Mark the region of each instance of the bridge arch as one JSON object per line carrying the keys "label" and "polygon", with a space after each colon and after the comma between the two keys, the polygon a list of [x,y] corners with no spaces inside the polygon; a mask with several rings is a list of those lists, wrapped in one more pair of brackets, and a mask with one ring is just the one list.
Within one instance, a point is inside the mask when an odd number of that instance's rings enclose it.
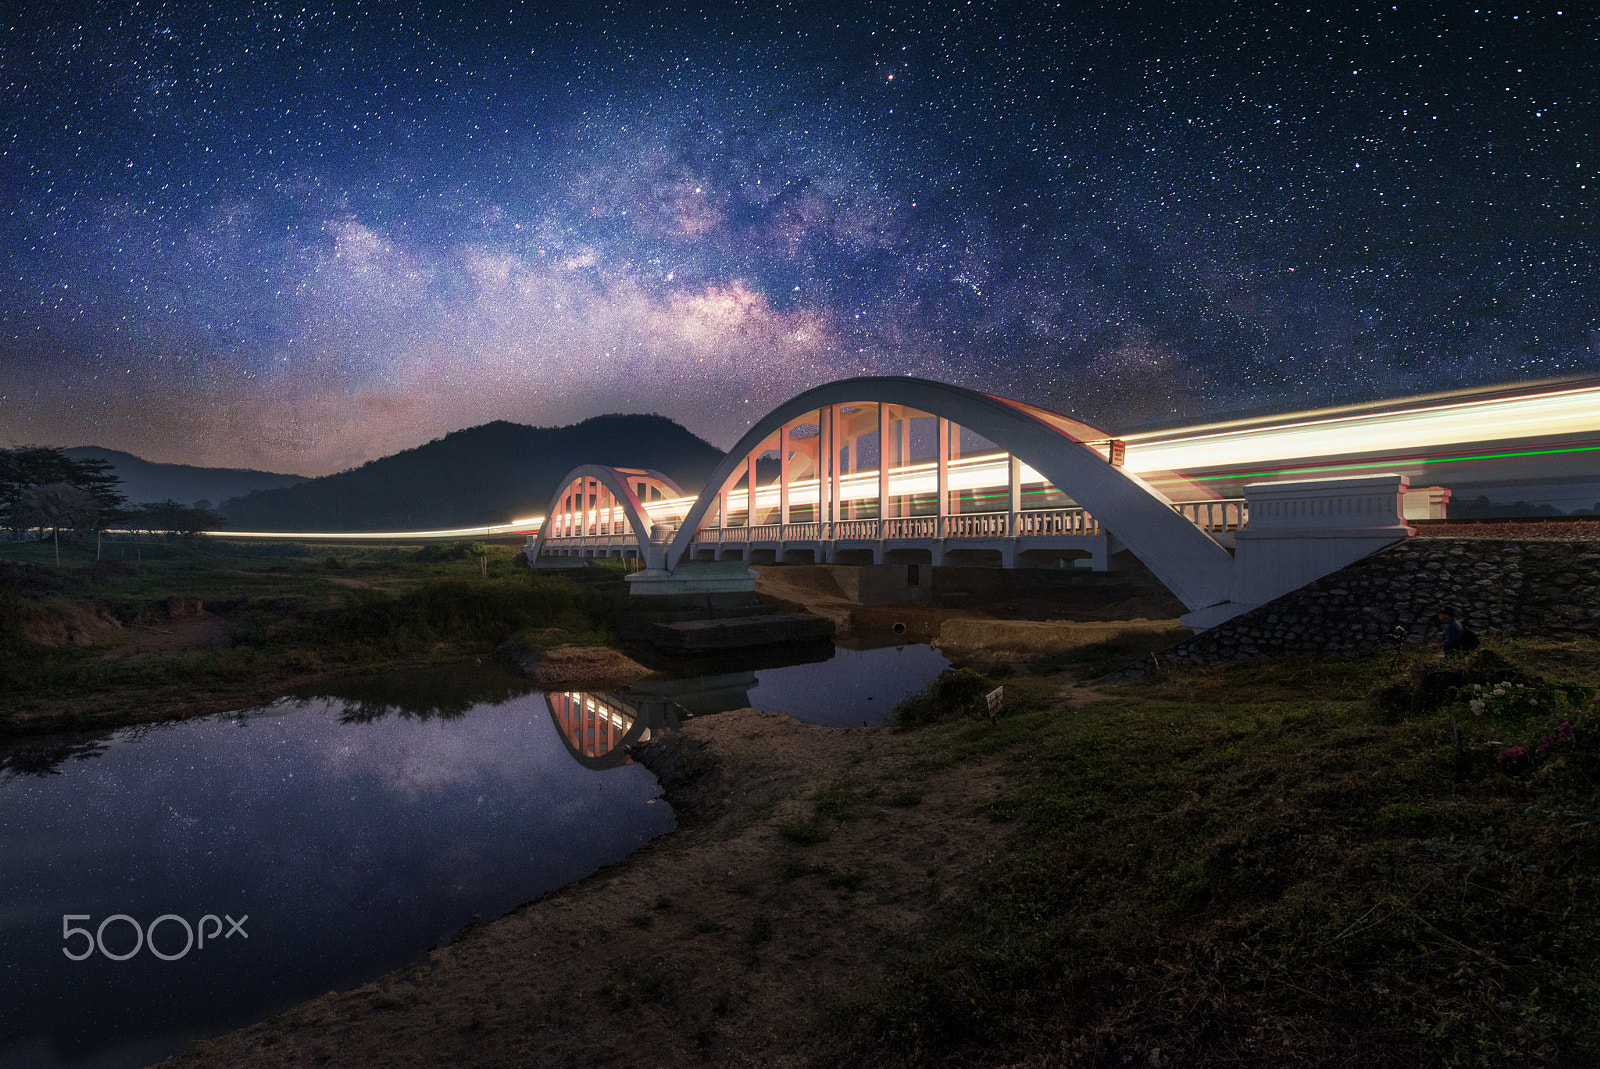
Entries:
{"label": "bridge arch", "polygon": [[[641,469],[624,469],[587,464],[574,469],[561,479],[545,513],[545,519],[527,555],[530,564],[536,564],[547,540],[574,523],[584,531],[602,521],[588,517],[617,508],[621,509],[646,567],[659,569],[665,566],[665,546],[650,540],[652,520],[647,506],[639,497],[638,487],[663,491],[663,496],[682,497],[684,492],[671,478],[659,472]],[[590,491],[604,489],[594,495],[601,500],[589,501]],[[573,499],[575,487],[582,500]],[[604,499],[608,493],[612,501],[608,504]]]}
{"label": "bridge arch", "polygon": [[[1227,550],[1174,510],[1170,501],[1147,483],[1114,465],[1084,441],[1105,437],[1093,427],[1039,407],[938,382],[908,377],[861,377],[830,383],[804,392],[770,412],[745,434],[712,474],[666,550],[664,566],[673,570],[686,558],[706,514],[744,469],[754,474],[753,456],[770,449],[767,441],[810,414],[837,420],[836,408],[856,403],[903,406],[971,429],[1029,466],[1088,510],[1192,610],[1227,601],[1233,561]],[[836,447],[841,440],[827,428],[818,429]],[[789,448],[786,438],[779,438],[780,462]],[[818,461],[826,450],[818,444]]]}

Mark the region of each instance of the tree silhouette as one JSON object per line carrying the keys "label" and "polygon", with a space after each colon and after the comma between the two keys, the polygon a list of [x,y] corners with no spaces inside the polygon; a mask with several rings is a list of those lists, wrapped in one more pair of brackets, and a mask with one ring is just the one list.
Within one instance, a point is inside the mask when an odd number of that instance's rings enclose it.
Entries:
{"label": "tree silhouette", "polygon": [[63,481],[41,486],[30,486],[20,494],[20,505],[24,515],[32,519],[41,529],[47,526],[51,528],[55,552],[55,565],[60,566],[59,541],[60,528],[70,527],[81,541],[84,528],[98,529],[99,506],[93,494],[82,488]]}
{"label": "tree silhouette", "polygon": [[96,560],[100,559],[100,533],[106,527],[124,522],[132,515],[127,501],[120,489],[120,477],[114,473],[114,465],[108,460],[93,458],[71,460],[75,470],[69,482],[86,491],[94,498],[98,518],[95,525],[96,543]]}
{"label": "tree silhouette", "polygon": [[204,531],[217,529],[224,526],[226,521],[213,510],[186,505],[169,499],[161,502],[147,503],[138,506],[132,521],[138,529],[161,533],[164,541],[170,534],[192,540]]}
{"label": "tree silhouette", "polygon": [[[99,555],[99,534],[104,525],[120,522],[128,516],[127,504],[111,462],[97,459],[75,460],[56,448],[23,447],[0,451],[0,521],[15,534],[22,529],[33,525],[42,508],[49,508],[53,517],[63,507],[73,515],[70,520],[40,522],[38,526],[70,526],[80,534],[91,527],[97,535],[97,560]],[[39,491],[52,486],[68,486],[86,493],[92,501],[92,509],[80,499],[54,501],[39,497]]]}

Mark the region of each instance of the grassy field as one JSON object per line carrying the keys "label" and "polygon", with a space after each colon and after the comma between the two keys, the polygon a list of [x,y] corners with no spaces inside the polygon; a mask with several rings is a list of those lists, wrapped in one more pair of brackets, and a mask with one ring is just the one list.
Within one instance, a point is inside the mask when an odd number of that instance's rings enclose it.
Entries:
{"label": "grassy field", "polygon": [[479,659],[520,634],[547,631],[577,642],[604,642],[617,599],[623,596],[621,572],[603,567],[562,574],[534,573],[512,561],[515,547],[466,543],[363,546],[209,541],[194,544],[106,545],[95,562],[92,546],[64,546],[58,568],[51,545],[0,543],[0,734],[105,725],[167,709],[181,711],[260,695],[298,680],[352,669]]}
{"label": "grassy field", "polygon": [[[1105,690],[1109,698],[1069,710],[1040,703],[1039,679],[948,679],[899,709],[925,736],[925,775],[951,775],[976,756],[1009,754],[1020,787],[989,814],[1011,843],[976,887],[889,951],[900,959],[899,980],[869,998],[841,1001],[836,1025],[853,1038],[855,1060],[878,1064],[1523,1066],[1600,1064],[1600,782],[1600,652],[1592,644],[1523,642],[1482,651],[1463,665],[1420,654],[1397,666],[1391,658],[1258,661],[1163,674]],[[971,696],[999,683],[1027,685],[1013,713],[992,721],[975,714]],[[1042,667],[1103,666],[1106,650],[1083,649]]]}

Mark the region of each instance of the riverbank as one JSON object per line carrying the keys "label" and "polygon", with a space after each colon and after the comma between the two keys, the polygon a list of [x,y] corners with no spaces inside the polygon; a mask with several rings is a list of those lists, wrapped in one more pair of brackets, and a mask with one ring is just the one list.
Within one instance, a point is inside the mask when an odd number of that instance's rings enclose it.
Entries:
{"label": "riverbank", "polygon": [[535,574],[516,563],[512,547],[465,544],[392,546],[249,545],[214,542],[198,545],[140,546],[137,560],[118,557],[94,561],[85,547],[70,547],[60,568],[35,559],[49,547],[9,543],[0,557],[0,738],[84,730],[98,731],[247,707],[347,674],[489,660],[504,648],[519,657],[550,646],[605,644],[615,605],[625,596],[619,567],[586,569],[558,576]]}
{"label": "riverbank", "polygon": [[941,901],[961,893],[1002,844],[984,808],[1005,793],[1003,761],[980,760],[957,777],[929,777],[915,738],[877,729],[833,729],[804,724],[785,716],[746,710],[693,720],[654,761],[687,825],[619,864],[461,935],[408,968],[352,991],[325,996],[251,1028],[199,1045],[180,1065],[313,1065],[329,1059],[341,1064],[517,1066],[571,1064],[672,1065],[703,1063],[776,1066],[813,1064],[833,1046],[822,1026],[838,1008],[888,980],[883,947],[909,935]]}
{"label": "riverbank", "polygon": [[[1464,666],[1421,655],[1395,669],[1387,658],[1286,660],[1209,666],[1094,691],[1061,674],[1000,680],[1018,700],[994,720],[972,713],[968,695],[996,679],[934,687],[920,708],[933,722],[915,731],[822,729],[752,710],[692,720],[678,752],[652,758],[688,824],[613,867],[477,928],[377,982],[309,1002],[253,1027],[195,1046],[181,1066],[361,1064],[430,1065],[1255,1065],[1592,1064],[1600,1055],[1600,728],[1593,703],[1600,653],[1593,643],[1522,642],[1495,648]],[[1494,695],[1476,712],[1444,690],[1445,681],[1519,678],[1545,705]]]}

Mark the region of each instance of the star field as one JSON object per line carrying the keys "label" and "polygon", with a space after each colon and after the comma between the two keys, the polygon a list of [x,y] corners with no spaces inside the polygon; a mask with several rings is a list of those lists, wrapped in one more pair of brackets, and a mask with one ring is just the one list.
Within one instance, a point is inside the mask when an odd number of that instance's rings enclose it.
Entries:
{"label": "star field", "polygon": [[163,460],[325,473],[491,418],[557,425],[607,411],[660,411],[725,447],[752,421],[800,389],[849,374],[906,372],[1016,396],[1124,429],[1251,407],[1316,404],[1600,370],[1600,291],[1595,232],[1600,175],[1599,20],[1592,5],[1324,4],[667,4],[141,3],[27,4],[0,17],[0,445],[99,443]]}

